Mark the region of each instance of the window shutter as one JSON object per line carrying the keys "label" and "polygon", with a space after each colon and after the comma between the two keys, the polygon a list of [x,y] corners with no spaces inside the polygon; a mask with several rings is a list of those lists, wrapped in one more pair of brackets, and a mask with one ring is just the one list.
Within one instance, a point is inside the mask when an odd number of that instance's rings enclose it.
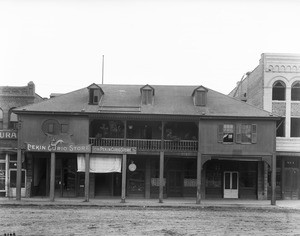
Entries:
{"label": "window shutter", "polygon": [[223,142],[223,124],[219,124],[218,127],[218,142]]}
{"label": "window shutter", "polygon": [[257,143],[257,125],[256,124],[252,124],[251,140],[252,143]]}
{"label": "window shutter", "polygon": [[236,127],[236,143],[241,143],[241,124],[237,124]]}

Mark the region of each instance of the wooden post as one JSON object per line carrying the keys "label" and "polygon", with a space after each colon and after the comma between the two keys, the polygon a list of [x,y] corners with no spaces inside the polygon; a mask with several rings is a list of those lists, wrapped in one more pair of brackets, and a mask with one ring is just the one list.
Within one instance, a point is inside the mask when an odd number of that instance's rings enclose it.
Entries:
{"label": "wooden post", "polygon": [[160,153],[160,162],[159,179],[159,203],[163,203],[163,186],[164,180],[163,182],[164,178],[164,153],[162,150]]}
{"label": "wooden post", "polygon": [[271,198],[271,205],[276,205],[276,154],[274,154],[272,155],[272,159],[271,166],[272,164],[271,170],[272,168],[271,177],[271,189],[272,193]]}
{"label": "wooden post", "polygon": [[122,182],[121,203],[125,203],[126,193],[126,179],[127,163],[127,154],[123,154],[122,163]]}
{"label": "wooden post", "polygon": [[145,197],[146,199],[150,199],[151,185],[151,175],[150,158],[148,158],[146,159],[146,163],[145,180]]}
{"label": "wooden post", "polygon": [[17,151],[17,168],[16,185],[16,200],[21,200],[21,185],[22,169],[22,150],[19,148]]}
{"label": "wooden post", "polygon": [[85,202],[89,202],[90,192],[89,194],[90,184],[89,178],[90,168],[90,155],[91,154],[87,153],[85,155]]}
{"label": "wooden post", "polygon": [[53,152],[51,152],[51,156],[50,173],[50,193],[49,195],[50,201],[54,201],[55,195],[55,153]]}
{"label": "wooden post", "polygon": [[201,183],[202,179],[201,181],[202,173],[201,174],[202,166],[202,161],[201,154],[198,150],[197,161],[197,191],[196,204],[200,204],[201,202]]}

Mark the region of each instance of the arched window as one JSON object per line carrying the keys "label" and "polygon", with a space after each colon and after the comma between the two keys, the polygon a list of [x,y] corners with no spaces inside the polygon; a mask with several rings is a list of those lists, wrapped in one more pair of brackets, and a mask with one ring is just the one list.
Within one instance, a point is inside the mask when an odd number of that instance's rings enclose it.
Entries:
{"label": "arched window", "polygon": [[286,88],[284,82],[280,81],[276,81],[273,85],[272,94],[272,100],[280,100],[284,101],[285,99],[285,92]]}
{"label": "arched window", "polygon": [[16,114],[11,111],[15,108],[11,108],[13,109],[10,109],[9,114],[9,128],[12,129],[17,129],[18,118]]}
{"label": "arched window", "polygon": [[300,101],[300,82],[298,81],[294,83],[291,89],[291,100],[294,101]]}
{"label": "arched window", "polygon": [[0,107],[0,129],[3,129],[3,111]]}

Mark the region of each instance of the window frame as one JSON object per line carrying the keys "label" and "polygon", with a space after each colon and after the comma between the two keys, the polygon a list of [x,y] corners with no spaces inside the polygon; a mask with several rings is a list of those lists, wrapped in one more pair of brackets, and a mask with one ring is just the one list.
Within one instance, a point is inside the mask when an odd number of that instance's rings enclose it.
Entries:
{"label": "window frame", "polygon": [[295,81],[292,86],[291,89],[291,101],[300,101],[300,81]]}
{"label": "window frame", "polygon": [[[283,81],[279,80],[278,80],[274,82],[272,88],[272,101],[286,101],[286,85]],[[283,96],[278,93],[283,91],[280,90],[283,90],[284,92],[284,96],[283,94],[284,98],[282,99],[278,97]],[[273,90],[278,90],[276,91]],[[279,90],[281,91],[278,91]]]}
{"label": "window frame", "polygon": [[[236,143],[243,144],[256,144],[257,142],[257,124],[241,123],[236,125]],[[242,136],[247,134],[242,132],[246,130],[249,130],[242,127],[245,126],[250,126],[250,141],[244,141]]]}
{"label": "window frame", "polygon": [[[220,143],[227,144],[231,144],[235,143],[235,128],[234,124],[228,123],[222,123],[224,124],[219,124],[218,127],[218,142]],[[232,142],[224,141],[225,137],[225,135],[230,135],[228,134],[232,134],[232,141],[230,141]],[[225,130],[227,128],[224,126],[232,126],[232,132],[229,132]]]}

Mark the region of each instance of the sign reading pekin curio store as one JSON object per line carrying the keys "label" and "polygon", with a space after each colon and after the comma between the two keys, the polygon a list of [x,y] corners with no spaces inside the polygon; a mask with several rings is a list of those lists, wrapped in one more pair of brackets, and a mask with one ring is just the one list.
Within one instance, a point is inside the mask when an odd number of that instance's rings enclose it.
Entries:
{"label": "sign reading pekin curio store", "polygon": [[40,144],[26,143],[26,149],[27,151],[36,152],[56,152],[75,153],[90,153],[91,151],[91,147],[92,146],[83,144],[83,145],[68,144],[62,143],[59,145],[54,145],[48,144],[50,145],[44,144]]}
{"label": "sign reading pekin curio store", "polygon": [[17,138],[17,131],[15,130],[0,130],[0,139],[11,139],[16,140]]}

